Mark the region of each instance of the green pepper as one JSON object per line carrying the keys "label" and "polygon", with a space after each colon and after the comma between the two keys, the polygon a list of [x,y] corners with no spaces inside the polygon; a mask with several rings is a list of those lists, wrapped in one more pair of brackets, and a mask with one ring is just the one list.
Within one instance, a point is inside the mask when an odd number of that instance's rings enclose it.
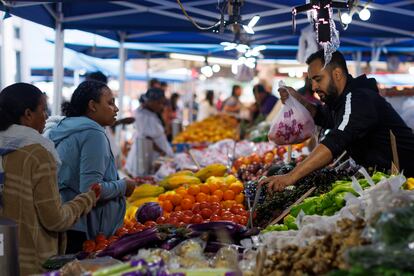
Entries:
{"label": "green pepper", "polygon": [[351,182],[347,180],[338,180],[334,182],[332,186],[334,188],[338,186],[345,185],[350,184],[348,185],[352,185],[352,182]]}
{"label": "green pepper", "polygon": [[326,216],[330,216],[334,215],[337,210],[338,212],[338,208],[335,204],[334,206],[332,206],[328,208],[323,211],[322,215]]}
{"label": "green pepper", "polygon": [[339,186],[335,187],[332,191],[329,192],[329,194],[334,195],[339,193],[348,192],[349,192],[356,196],[359,196],[359,194],[351,187],[347,185],[342,185],[344,186]]}
{"label": "green pepper", "polygon": [[296,218],[289,214],[289,215],[285,217],[283,221],[284,221],[284,223],[288,228],[290,230],[298,230],[298,227],[296,223]]}
{"label": "green pepper", "polygon": [[341,208],[345,205],[345,197],[346,193],[339,193],[335,195],[335,205]]}
{"label": "green pepper", "polygon": [[389,176],[381,172],[376,172],[371,176],[373,177],[371,177],[374,183],[376,184],[382,180],[382,178],[389,178]]}
{"label": "green pepper", "polygon": [[297,217],[301,209],[307,215],[311,215],[315,214],[317,205],[319,204],[320,200],[320,198],[316,197],[311,197],[313,198],[308,198],[308,200],[305,199],[303,203],[296,206],[292,207],[291,211],[291,215],[294,217]]}

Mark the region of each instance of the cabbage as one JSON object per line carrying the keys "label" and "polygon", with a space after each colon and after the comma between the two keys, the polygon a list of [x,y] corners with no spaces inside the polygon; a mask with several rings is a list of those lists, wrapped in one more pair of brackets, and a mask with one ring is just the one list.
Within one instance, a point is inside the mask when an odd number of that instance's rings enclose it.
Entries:
{"label": "cabbage", "polygon": [[143,224],[148,221],[155,221],[162,215],[163,211],[161,207],[158,203],[154,202],[147,202],[140,207],[135,214],[135,217],[137,221]]}

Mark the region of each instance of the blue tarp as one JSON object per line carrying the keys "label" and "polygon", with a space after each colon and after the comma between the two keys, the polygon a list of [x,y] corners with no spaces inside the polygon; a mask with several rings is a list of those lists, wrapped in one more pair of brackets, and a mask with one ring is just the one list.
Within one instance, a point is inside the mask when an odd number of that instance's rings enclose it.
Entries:
{"label": "blue tarp", "polygon": [[[216,34],[209,31],[198,31],[183,14],[175,0],[136,0],[132,1],[64,1],[62,5],[63,29],[77,29],[96,33],[118,41],[120,32],[126,32],[126,41],[145,43],[192,43],[213,44],[217,45],[224,40],[229,42],[234,38],[230,30],[226,30],[226,34]],[[379,46],[385,43],[397,48],[397,54],[412,57],[414,42],[414,1],[375,0],[370,6],[371,18],[365,22],[360,20],[357,14],[353,15],[353,20],[347,30],[342,30],[337,21],[337,25],[344,46],[364,46],[367,50],[372,46]],[[255,28],[256,33],[248,38],[251,44],[286,45],[297,45],[301,28],[309,25],[304,14],[297,15],[298,24],[296,33],[292,34],[291,13],[291,8],[296,5],[304,4],[306,0],[294,0],[290,1],[280,0],[245,0],[241,10],[242,20],[247,20],[257,13],[262,16]],[[54,28],[58,3],[38,3],[34,2],[22,3],[14,1],[12,5],[5,7],[2,3],[0,8],[23,18]],[[220,16],[216,5],[224,1],[210,0],[188,0],[182,1],[189,15],[193,17],[199,24],[205,26],[217,22]],[[292,55],[293,51],[274,53],[270,49],[263,52],[265,56],[282,57],[286,55]]]}

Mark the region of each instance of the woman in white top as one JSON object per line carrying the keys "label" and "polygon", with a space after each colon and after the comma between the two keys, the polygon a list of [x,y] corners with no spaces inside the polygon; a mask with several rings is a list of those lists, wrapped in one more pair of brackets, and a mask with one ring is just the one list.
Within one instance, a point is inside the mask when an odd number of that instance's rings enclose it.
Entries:
{"label": "woman in white top", "polygon": [[129,174],[136,176],[137,174],[137,164],[138,160],[136,150],[136,140],[144,138],[151,140],[155,151],[151,159],[154,160],[159,156],[166,156],[173,157],[173,151],[167,139],[161,115],[166,104],[166,99],[163,90],[156,88],[150,88],[140,99],[141,105],[137,110],[135,116],[135,122],[136,132],[135,139],[127,158],[126,167],[125,167]]}
{"label": "woman in white top", "polygon": [[200,121],[205,119],[213,115],[217,114],[217,110],[215,105],[214,104],[214,91],[212,90],[208,90],[206,94],[206,98],[202,101],[200,105],[198,114],[197,119],[197,121]]}

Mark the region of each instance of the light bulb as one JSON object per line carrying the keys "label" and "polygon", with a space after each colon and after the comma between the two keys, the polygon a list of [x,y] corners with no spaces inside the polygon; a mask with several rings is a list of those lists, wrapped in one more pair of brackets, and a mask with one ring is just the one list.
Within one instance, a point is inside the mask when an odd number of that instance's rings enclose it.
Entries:
{"label": "light bulb", "polygon": [[214,73],[218,73],[219,72],[221,68],[218,64],[214,64],[212,67],[212,70]]}
{"label": "light bulb", "polygon": [[237,63],[233,63],[231,67],[231,70],[234,75],[237,75],[238,71],[238,64]]}
{"label": "light bulb", "polygon": [[351,23],[352,21],[352,17],[347,13],[343,13],[341,16],[342,23],[346,24],[347,25]]}
{"label": "light bulb", "polygon": [[209,78],[210,77],[213,75],[213,71],[211,67],[209,66],[205,66],[201,68],[201,73],[207,77]]}
{"label": "light bulb", "polygon": [[363,9],[359,12],[359,17],[362,21],[366,21],[370,18],[371,14],[369,10],[370,9],[365,8]]}

